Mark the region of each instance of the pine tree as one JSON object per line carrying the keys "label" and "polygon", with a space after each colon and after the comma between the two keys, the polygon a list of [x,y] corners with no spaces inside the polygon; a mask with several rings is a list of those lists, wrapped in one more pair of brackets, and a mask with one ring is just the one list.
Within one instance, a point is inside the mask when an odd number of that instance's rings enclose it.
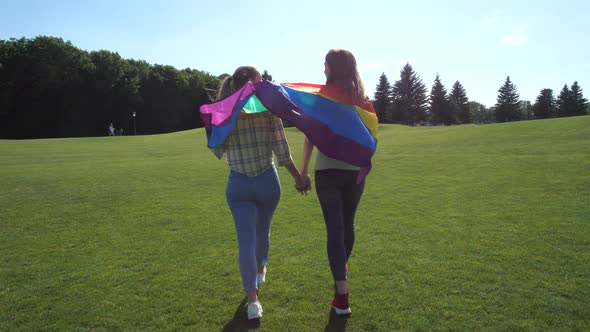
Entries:
{"label": "pine tree", "polygon": [[521,113],[520,106],[519,95],[515,86],[510,80],[509,75],[502,87],[498,91],[499,93],[497,98],[497,102],[495,106],[495,113],[497,122],[505,122],[516,121],[521,119]]}
{"label": "pine tree", "polygon": [[586,115],[586,110],[588,106],[588,100],[583,97],[582,89],[576,80],[572,85],[571,89],[572,107],[573,107],[572,112],[572,116]]}
{"label": "pine tree", "polygon": [[378,117],[379,122],[384,123],[392,123],[391,114],[391,86],[385,74],[383,72],[379,78],[379,82],[376,87],[373,104]]}
{"label": "pine tree", "polygon": [[459,81],[456,81],[453,86],[449,99],[451,104],[451,108],[454,115],[458,122],[462,124],[470,123],[472,122],[472,118],[469,106],[469,101],[464,88]]}
{"label": "pine tree", "polygon": [[538,95],[535,103],[533,107],[533,111],[535,119],[543,119],[555,117],[555,100],[552,89],[545,88],[541,90],[539,95]]}
{"label": "pine tree", "polygon": [[573,102],[572,93],[567,84],[565,84],[556,100],[556,108],[558,117],[565,117],[573,115],[574,111],[574,106]]}
{"label": "pine tree", "polygon": [[427,104],[428,100],[427,93],[427,88],[408,62],[400,72],[400,80],[396,81],[392,88],[393,108],[392,115],[392,122],[413,125],[420,123],[426,122],[427,118]]}
{"label": "pine tree", "polygon": [[269,74],[267,70],[264,70],[261,77],[263,81],[273,81],[272,77],[273,76]]}
{"label": "pine tree", "polygon": [[430,113],[433,125],[443,124],[446,125],[450,125],[456,122],[453,115],[451,111],[450,105],[447,96],[447,92],[443,84],[441,83],[439,74],[437,73],[434,83],[431,90],[430,99]]}

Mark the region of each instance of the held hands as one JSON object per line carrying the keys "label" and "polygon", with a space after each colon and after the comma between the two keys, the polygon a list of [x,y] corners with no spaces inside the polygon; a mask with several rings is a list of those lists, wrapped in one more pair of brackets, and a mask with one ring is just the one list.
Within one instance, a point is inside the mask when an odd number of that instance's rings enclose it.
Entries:
{"label": "held hands", "polygon": [[311,180],[308,174],[299,174],[299,177],[296,179],[295,188],[299,193],[307,195],[307,191],[311,191]]}

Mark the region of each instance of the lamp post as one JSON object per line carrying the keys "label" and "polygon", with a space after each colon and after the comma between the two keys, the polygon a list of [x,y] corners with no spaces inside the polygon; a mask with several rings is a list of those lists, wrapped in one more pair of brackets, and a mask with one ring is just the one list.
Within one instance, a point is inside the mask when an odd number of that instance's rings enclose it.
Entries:
{"label": "lamp post", "polygon": [[136,135],[136,113],[135,111],[132,113],[133,117],[134,131],[134,135]]}

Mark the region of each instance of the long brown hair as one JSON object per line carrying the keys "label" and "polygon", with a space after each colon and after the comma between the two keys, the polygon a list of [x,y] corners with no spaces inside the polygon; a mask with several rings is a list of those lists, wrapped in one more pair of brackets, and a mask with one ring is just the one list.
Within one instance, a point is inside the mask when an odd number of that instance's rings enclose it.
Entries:
{"label": "long brown hair", "polygon": [[360,101],[365,99],[365,92],[363,83],[358,72],[356,59],[350,51],[342,49],[331,49],[327,54],[325,58],[325,63],[329,68],[329,74],[326,81],[326,85],[339,84],[344,86],[350,97],[351,97]]}
{"label": "long brown hair", "polygon": [[235,71],[232,76],[229,76],[224,79],[218,92],[217,99],[218,101],[227,97],[244,86],[250,80],[254,81],[261,76],[259,72],[255,67],[251,66],[239,66]]}

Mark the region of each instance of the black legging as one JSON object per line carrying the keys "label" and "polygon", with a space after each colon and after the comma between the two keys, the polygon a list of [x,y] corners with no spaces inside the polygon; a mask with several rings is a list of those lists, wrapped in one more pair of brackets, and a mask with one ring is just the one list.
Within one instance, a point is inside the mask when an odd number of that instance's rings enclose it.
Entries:
{"label": "black legging", "polygon": [[347,263],[352,251],[355,237],[354,228],[354,219],[355,213],[364,189],[364,179],[360,184],[356,184],[358,171],[334,169],[327,169],[315,171],[315,184],[316,190],[324,216],[327,234],[327,249],[331,270],[335,281],[341,281],[346,280],[345,264]]}

